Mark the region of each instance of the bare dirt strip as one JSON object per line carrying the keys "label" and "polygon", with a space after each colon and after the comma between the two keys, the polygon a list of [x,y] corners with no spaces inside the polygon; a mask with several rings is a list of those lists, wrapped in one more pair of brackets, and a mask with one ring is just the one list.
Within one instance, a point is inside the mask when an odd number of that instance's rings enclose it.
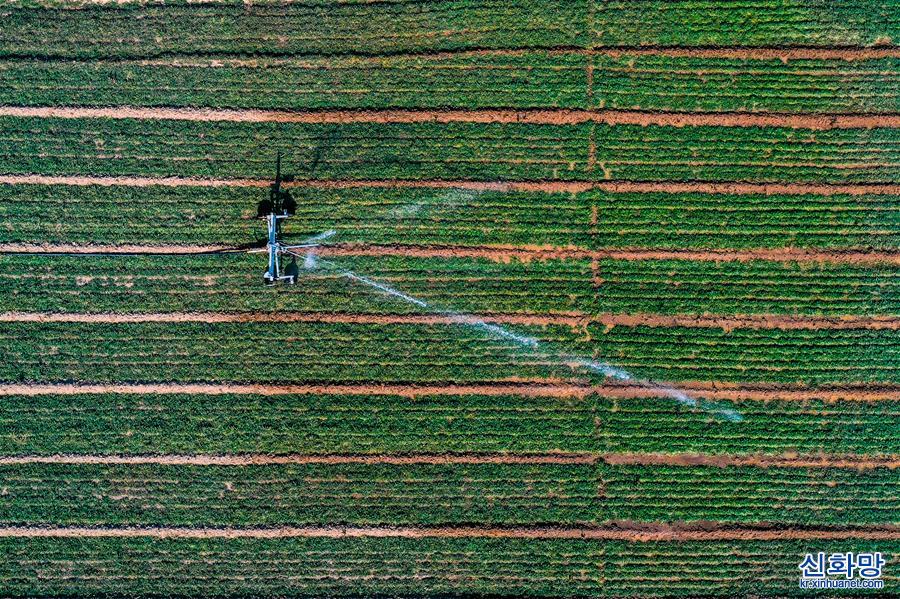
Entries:
{"label": "bare dirt strip", "polygon": [[635,261],[646,260],[674,260],[728,262],[745,262],[760,260],[780,262],[811,262],[845,264],[875,265],[879,264],[900,265],[900,252],[821,250],[788,247],[782,248],[757,248],[742,250],[676,250],[632,249],[627,248],[595,250],[574,247],[528,246],[508,246],[500,245],[476,247],[357,244],[321,246],[316,252],[324,256],[395,256],[429,258],[481,258],[501,262],[540,260],[559,260],[572,259],[599,260],[604,258]]}
{"label": "bare dirt strip", "polygon": [[[900,265],[900,252],[844,250],[819,250],[789,247],[779,248],[758,248],[734,250],[664,250],[633,248],[600,249],[596,250],[574,247],[494,245],[490,246],[387,245],[352,243],[350,244],[317,246],[316,253],[322,256],[399,256],[415,258],[450,258],[485,259],[497,262],[563,260],[591,260],[610,259],[634,261],[651,260],[671,260],[729,262],[748,262],[758,260],[778,262],[804,262],[865,265]],[[140,245],[134,244],[108,245],[0,243],[0,254],[123,254],[176,255],[247,251],[234,246],[214,245]]]}
{"label": "bare dirt strip", "polygon": [[641,453],[633,453],[611,453],[603,454],[601,459],[609,465],[642,465],[683,466],[687,467],[704,466],[725,468],[730,467],[785,468],[831,468],[864,470],[877,468],[900,469],[900,456],[874,457],[859,455],[839,455],[823,454],[807,455],[793,454],[771,455],[766,454],[744,455],[691,454]]}
{"label": "bare dirt strip", "polygon": [[[875,60],[889,58],[900,58],[900,47],[890,46],[852,48],[846,47],[762,47],[758,48],[738,47],[618,47],[587,49],[558,47],[550,49],[478,49],[447,51],[398,52],[390,55],[396,59],[428,59],[435,60],[472,57],[521,57],[543,52],[552,56],[604,56],[614,58],[625,58],[635,56],[654,56],[674,58],[725,59],[746,60],[777,60],[786,64],[793,60],[830,60],[850,62]],[[123,64],[137,63],[147,66],[182,66],[216,68],[227,67],[299,66],[305,68],[321,67],[322,56],[267,56],[259,58],[249,58],[216,54],[215,56],[187,55],[147,59],[133,58],[129,59],[101,58],[92,62],[104,64]],[[353,56],[354,60],[378,62],[385,60],[383,55],[358,55]]]}
{"label": "bare dirt strip", "polygon": [[413,465],[436,465],[520,464],[525,465],[553,464],[595,464],[600,457],[585,453],[548,453],[544,454],[429,454],[367,455],[269,455],[265,454],[223,455],[53,455],[45,456],[0,456],[0,465],[57,464],[86,465],[173,465],[198,466],[241,466],[295,464],[318,464]]}
{"label": "bare dirt strip", "polygon": [[[291,187],[308,187],[326,189],[383,188],[422,188],[455,189],[486,192],[580,193],[596,189],[612,193],[700,193],[727,195],[853,195],[900,195],[900,184],[780,184],[687,182],[683,183],[623,181],[581,182],[551,181],[531,181],[509,182],[445,180],[311,180],[294,181],[285,185]],[[0,175],[0,184],[17,185],[123,186],[140,187],[268,187],[272,181],[256,179],[207,179],[184,177],[131,177],[20,175]]]}
{"label": "bare dirt strip", "polygon": [[138,313],[75,313],[1,312],[0,322],[57,322],[90,323],[193,322],[217,323],[230,322],[302,322],[387,325],[407,324],[423,325],[477,324],[482,322],[528,326],[565,326],[582,329],[595,323],[607,327],[683,327],[720,328],[726,331],[738,329],[817,330],[857,329],[878,330],[900,330],[900,317],[847,315],[838,317],[794,316],[771,314],[728,316],[715,316],[667,315],[644,313],[621,314],[607,313],[595,315],[577,314],[497,314],[475,315],[336,313],[332,312],[263,312],[241,313],[204,312]]}
{"label": "bare dirt strip", "polygon": [[204,455],[186,454],[120,455],[97,455],[71,454],[0,456],[0,465],[58,464],[75,465],[161,465],[184,466],[231,466],[238,467],[258,465],[307,464],[337,465],[342,464],[387,465],[447,465],[516,464],[523,465],[560,464],[591,465],[601,461],[611,465],[644,465],[685,466],[780,468],[831,468],[864,470],[877,468],[900,469],[900,456],[876,457],[860,455],[834,455],[828,454],[806,455],[789,454],[775,455],[742,455],[635,453],[557,453],[525,454],[494,453],[490,454],[326,454],[320,455],[298,454],[273,455],[267,454]]}
{"label": "bare dirt strip", "polygon": [[320,526],[255,528],[119,527],[111,528],[67,527],[0,527],[0,538],[109,538],[210,539],[266,539],[303,537],[338,538],[488,538],[615,540],[638,542],[671,541],[717,541],[834,540],[900,540],[900,528],[892,526],[834,529],[726,527],[712,523],[704,527],[679,523],[666,524],[621,522],[619,526],[587,527],[509,527],[469,526],[399,527],[377,526]]}
{"label": "bare dirt strip", "polygon": [[[478,384],[293,384],[287,385],[263,384],[213,383],[0,383],[0,396],[78,395],[83,394],[133,394],[260,395],[267,396],[290,395],[385,395],[411,398],[464,395],[542,397],[579,399],[594,395],[617,399],[658,399],[662,402],[671,403],[671,398],[662,391],[644,385],[610,382],[600,385],[547,379],[527,381],[496,381]],[[715,382],[692,381],[678,384],[678,389],[698,399],[713,401],[786,401],[865,402],[900,401],[900,386],[858,384],[837,386],[807,387],[792,385],[743,385]]]}
{"label": "bare dirt strip", "polygon": [[563,109],[485,110],[364,110],[282,111],[255,109],[147,108],[126,106],[103,108],[73,107],[38,107],[0,106],[0,117],[55,118],[75,119],[90,118],[225,122],[339,124],[362,123],[370,124],[461,123],[576,125],[589,122],[613,125],[688,127],[704,126],[743,127],[776,127],[824,131],[833,129],[900,128],[900,115],[891,114],[871,115],[804,115],[780,113],[753,113],[723,112],[717,113]]}

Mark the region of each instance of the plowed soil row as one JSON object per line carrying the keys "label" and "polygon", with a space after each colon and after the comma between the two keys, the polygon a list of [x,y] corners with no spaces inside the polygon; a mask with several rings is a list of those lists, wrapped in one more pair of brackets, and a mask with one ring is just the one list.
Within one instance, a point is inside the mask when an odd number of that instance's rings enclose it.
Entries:
{"label": "plowed soil row", "polygon": [[693,113],[603,110],[393,110],[283,111],[252,109],[140,108],[126,106],[110,108],[0,106],[0,117],[61,118],[75,119],[88,118],[238,122],[256,122],[331,124],[365,123],[388,124],[419,123],[516,123],[558,125],[575,125],[590,122],[612,125],[625,125],[687,127],[700,126],[748,127],[776,127],[815,130],[874,128],[900,128],[900,115],[816,115],[737,113]]}
{"label": "plowed soil row", "polygon": [[[652,56],[677,58],[728,59],[743,60],[777,60],[787,63],[792,60],[839,60],[849,62],[875,60],[889,58],[900,58],[900,48],[894,46],[864,47],[855,48],[845,47],[826,48],[800,47],[721,47],[614,47],[590,49],[572,48],[559,48],[540,51],[553,56],[567,55],[582,56],[602,56],[616,58],[635,56]],[[536,51],[531,49],[484,49],[466,50],[456,51],[412,52],[390,54],[394,58],[448,59],[452,58],[504,56],[525,56]],[[241,56],[229,57],[217,53],[214,65],[256,66],[260,60]],[[160,66],[180,65],[196,56],[190,56],[140,60],[141,64]],[[96,63],[117,63],[136,59],[97,59]],[[297,58],[268,58],[276,63],[280,60],[288,62]]]}
{"label": "plowed soil row", "polygon": [[[900,185],[880,184],[793,184],[632,182],[573,182],[551,181],[512,182],[453,181],[446,180],[303,180],[285,184],[289,187],[309,187],[327,189],[373,188],[424,188],[457,189],[475,191],[567,193],[579,193],[596,189],[614,193],[704,193],[728,195],[900,195]],[[117,177],[83,176],[7,175],[0,175],[0,184],[17,185],[29,184],[42,185],[165,187],[267,187],[271,182],[267,180],[247,179],[207,179],[184,177]]]}
{"label": "plowed soil row", "polygon": [[[798,248],[762,248],[743,250],[710,250],[706,251],[625,249],[593,250],[572,247],[558,248],[547,246],[520,246],[504,245],[475,247],[449,246],[411,246],[360,244],[318,246],[316,253],[323,256],[397,256],[421,258],[448,258],[485,259],[501,262],[540,260],[589,259],[646,260],[679,260],[725,262],[747,262],[757,260],[780,262],[807,262],[866,265],[900,265],[900,252],[874,252],[813,250]],[[238,247],[211,245],[101,245],[0,243],[0,254],[126,254],[169,255],[245,251]]]}
{"label": "plowed soil row", "polygon": [[[410,398],[437,395],[486,395],[490,396],[517,395],[525,397],[579,398],[594,394],[612,398],[657,398],[665,402],[672,401],[667,394],[644,385],[611,383],[600,385],[563,384],[555,381],[499,382],[489,384],[408,385],[404,384],[292,385],[179,383],[153,384],[20,384],[14,383],[0,384],[0,396],[76,395],[81,394],[183,394],[214,395],[233,394],[274,396],[281,395],[393,395]],[[696,398],[713,401],[797,401],[818,400],[830,402],[845,401],[863,402],[900,401],[900,387],[877,385],[850,385],[838,387],[804,387],[784,385],[733,385],[717,382],[693,382],[680,384],[678,388]]]}
{"label": "plowed soil row", "polygon": [[0,537],[40,537],[63,538],[132,537],[197,539],[280,538],[303,537],[348,538],[370,537],[385,538],[486,538],[619,540],[636,542],[741,540],[754,541],[783,540],[900,540],[900,529],[891,526],[839,529],[762,529],[713,525],[703,528],[682,524],[644,524],[623,523],[617,527],[581,527],[577,528],[555,527],[511,527],[507,528],[470,526],[450,527],[381,527],[335,526],[259,528],[205,528],[127,527],[105,528],[69,527],[61,528],[21,527],[0,527]]}
{"label": "plowed soil row", "polygon": [[884,468],[895,469],[900,467],[900,456],[877,458],[855,455],[829,455],[825,454],[811,455],[786,454],[780,455],[751,455],[741,456],[735,455],[693,454],[635,453],[609,453],[602,456],[603,461],[612,465],[656,465],[692,467],[697,466],[729,467],[788,468],[841,468],[862,470],[876,468]]}
{"label": "plowed soil row", "polygon": [[501,314],[479,315],[319,313],[281,312],[230,313],[212,312],[132,313],[60,313],[4,312],[0,314],[0,322],[66,322],[89,323],[186,322],[314,322],[393,325],[391,324],[475,324],[483,322],[529,326],[568,326],[574,328],[584,328],[591,324],[601,324],[608,327],[620,326],[683,327],[720,328],[725,330],[744,329],[812,330],[833,329],[900,330],[900,318],[889,316],[859,316],[851,315],[839,317],[791,316],[771,314],[743,315],[732,317],[704,316],[700,317],[652,314],[614,314],[608,313],[595,315],[575,314],[546,315],[536,314]]}
{"label": "plowed soil row", "polygon": [[591,464],[601,461],[611,465],[643,465],[736,467],[779,468],[838,468],[845,469],[900,468],[900,456],[873,458],[856,455],[751,455],[747,456],[703,454],[623,453],[592,454],[581,453],[505,454],[409,454],[353,455],[308,455],[304,454],[282,455],[256,454],[226,455],[77,455],[72,454],[7,456],[0,456],[0,465],[57,464],[80,465],[143,465],[238,466],[296,464],[363,464],[410,465],[415,464],[438,465],[471,464]]}

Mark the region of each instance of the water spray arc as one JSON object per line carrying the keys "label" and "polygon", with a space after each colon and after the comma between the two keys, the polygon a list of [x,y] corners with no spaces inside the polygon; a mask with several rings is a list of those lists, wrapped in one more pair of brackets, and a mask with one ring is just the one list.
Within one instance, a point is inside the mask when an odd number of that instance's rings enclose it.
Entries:
{"label": "water spray arc", "polygon": [[[716,417],[731,422],[743,421],[742,415],[732,408],[697,399],[672,386],[637,377],[625,370],[608,363],[553,350],[547,343],[495,324],[489,323],[477,316],[435,306],[424,300],[406,293],[387,284],[346,269],[335,263],[317,256],[314,249],[336,234],[334,230],[329,230],[306,239],[299,245],[286,245],[281,243],[279,221],[293,216],[295,205],[289,194],[280,190],[280,182],[292,180],[280,176],[280,153],[279,155],[276,180],[272,187],[269,203],[261,202],[258,216],[266,218],[268,230],[268,242],[265,250],[269,256],[269,266],[264,275],[265,282],[269,285],[281,280],[294,285],[300,272],[295,258],[302,257],[305,270],[327,269],[346,279],[367,286],[392,298],[431,312],[449,317],[452,322],[483,331],[491,336],[513,342],[523,350],[559,365],[566,365],[598,373],[606,377],[649,389],[690,408],[701,409]],[[283,254],[292,256],[292,262],[282,276],[280,268],[280,258]],[[290,199],[286,206],[285,197]]]}

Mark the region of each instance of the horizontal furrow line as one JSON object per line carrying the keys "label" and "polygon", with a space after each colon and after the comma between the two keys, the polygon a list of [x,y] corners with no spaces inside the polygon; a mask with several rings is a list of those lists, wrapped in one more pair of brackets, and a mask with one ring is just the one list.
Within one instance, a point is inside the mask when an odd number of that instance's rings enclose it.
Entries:
{"label": "horizontal furrow line", "polygon": [[[517,383],[423,385],[403,384],[348,384],[312,385],[167,383],[149,384],[132,383],[84,384],[55,383],[47,384],[0,384],[0,396],[78,395],[83,394],[176,394],[219,395],[225,394],[270,396],[287,395],[392,395],[411,398],[435,395],[467,395],[577,398],[592,395],[623,399],[642,398],[658,398],[668,401],[668,395],[646,386],[610,383],[601,385],[566,384],[548,379]],[[722,382],[693,382],[679,384],[679,389],[699,399],[731,401],[805,401],[812,400],[865,402],[888,401],[900,401],[900,385],[864,385],[807,387],[796,385],[741,385]]]}
{"label": "horizontal furrow line", "polygon": [[529,465],[552,464],[593,464],[601,461],[611,465],[686,466],[785,468],[838,468],[845,469],[900,468],[900,456],[869,457],[862,455],[788,455],[721,455],[684,453],[678,454],[627,452],[623,453],[563,453],[517,454],[513,453],[479,454],[323,454],[319,455],[299,454],[282,455],[262,454],[215,455],[154,454],[150,455],[93,455],[69,454],[0,456],[0,465],[57,464],[80,465],[162,465],[185,466],[235,466],[301,464],[378,464],[395,465],[514,464]]}
{"label": "horizontal furrow line", "polygon": [[900,115],[810,115],[739,113],[690,113],[612,110],[395,110],[282,111],[254,109],[149,108],[137,108],[125,106],[109,108],[0,106],[0,117],[37,118],[97,118],[221,122],[339,124],[360,123],[395,124],[426,123],[474,123],[576,125],[591,122],[609,125],[626,125],[687,127],[708,126],[743,127],[779,127],[825,131],[835,129],[878,128],[900,128]]}
{"label": "horizontal furrow line", "polygon": [[[716,262],[764,260],[779,262],[810,262],[873,265],[882,264],[900,264],[900,253],[876,251],[870,252],[788,248],[740,250],[710,250],[706,251],[625,249],[593,250],[577,248],[564,248],[516,246],[462,247],[354,244],[341,246],[320,246],[315,253],[325,256],[398,256],[428,258],[482,258],[496,261],[570,259],[667,260],[711,261]],[[0,254],[144,254],[151,255],[194,254],[247,251],[233,246],[211,245],[120,245],[110,246],[66,244],[44,244],[0,243]]]}
{"label": "horizontal furrow line", "polygon": [[560,325],[574,327],[585,327],[591,324],[601,324],[605,326],[697,327],[729,330],[745,328],[750,329],[806,330],[835,329],[900,330],[900,318],[889,316],[858,316],[850,315],[834,317],[794,316],[770,314],[740,315],[734,317],[645,314],[576,314],[562,315],[519,314],[459,315],[427,314],[386,314],[271,312],[224,313],[220,312],[120,313],[65,313],[1,312],[0,322],[136,323],[143,322],[304,322],[382,324],[477,324],[481,322],[538,326]]}
{"label": "horizontal furrow line", "polygon": [[642,524],[628,526],[624,523],[614,527],[486,527],[469,526],[401,527],[325,526],[262,528],[206,528],[128,527],[106,528],[72,527],[59,528],[45,527],[0,527],[0,538],[48,538],[146,537],[164,539],[213,539],[318,537],[333,538],[373,537],[378,538],[489,538],[621,540],[641,542],[741,540],[769,541],[795,539],[802,540],[843,540],[847,539],[890,540],[900,539],[900,528],[892,526],[879,526],[833,529],[827,528],[793,528],[778,529],[714,526],[700,527],[677,523],[664,525]]}
{"label": "horizontal furrow line", "polygon": [[[692,182],[679,183],[627,181],[611,182],[543,181],[497,182],[434,180],[321,180],[296,181],[285,185],[292,188],[309,187],[326,189],[379,188],[418,188],[455,189],[475,191],[569,193],[576,194],[594,189],[612,193],[704,193],[730,195],[798,195],[813,194],[825,196],[840,195],[900,195],[900,184],[816,184],[716,183]],[[0,174],[0,184],[13,185],[125,186],[132,187],[243,187],[266,188],[272,181],[260,179],[217,179],[186,177],[75,176],[25,175]]]}

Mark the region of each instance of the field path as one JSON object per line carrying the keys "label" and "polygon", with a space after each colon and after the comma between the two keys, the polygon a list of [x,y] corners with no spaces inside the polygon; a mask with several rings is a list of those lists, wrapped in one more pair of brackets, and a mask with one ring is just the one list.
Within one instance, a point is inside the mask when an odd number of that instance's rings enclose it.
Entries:
{"label": "field path", "polygon": [[370,124],[469,123],[564,125],[577,125],[590,122],[608,125],[624,125],[686,127],[714,126],[731,127],[775,127],[821,131],[840,129],[881,128],[900,128],[900,115],[807,115],[768,113],[719,113],[560,109],[474,110],[353,110],[283,111],[251,109],[161,108],[141,108],[125,106],[108,108],[0,106],[0,117],[81,119],[90,118],[223,122],[341,124],[362,123]]}
{"label": "field path", "polygon": [[165,454],[143,455],[77,455],[73,454],[0,456],[0,465],[56,464],[79,465],[160,465],[183,466],[235,466],[298,464],[433,465],[465,465],[498,464],[532,465],[547,464],[578,464],[587,465],[603,462],[612,465],[659,465],[692,467],[696,466],[778,468],[833,468],[865,470],[875,468],[900,469],[900,456],[872,457],[853,455],[788,455],[671,454],[634,452],[595,454],[591,453],[495,454],[326,454],[318,455],[298,454],[280,455],[258,454],[220,455],[187,455]]}
{"label": "field path", "polygon": [[[690,250],[612,249],[595,250],[573,247],[495,245],[491,246],[410,246],[370,244],[346,244],[342,245],[325,245],[315,248],[319,256],[398,256],[422,258],[482,258],[499,262],[572,259],[595,260],[607,258],[619,260],[681,260],[723,262],[747,262],[757,260],[780,262],[807,262],[868,265],[900,265],[900,251],[815,250],[800,248],[760,248],[736,250]],[[138,245],[132,244],[108,245],[50,244],[6,243],[0,245],[0,254],[131,254],[164,255],[197,254],[247,251],[239,247],[220,245]]]}
{"label": "field path", "polygon": [[476,324],[480,322],[528,326],[568,326],[574,328],[583,328],[595,323],[608,327],[625,326],[721,328],[725,330],[746,329],[809,330],[830,329],[900,330],[900,316],[863,316],[851,315],[836,317],[796,316],[768,314],[729,316],[702,316],[635,313],[630,314],[606,313],[593,315],[581,314],[498,314],[476,315],[337,313],[329,312],[258,312],[236,313],[210,312],[128,313],[75,313],[1,312],[0,322],[132,323],[149,322],[309,322],[388,325],[403,324],[431,325],[440,324]]}
{"label": "field path", "polygon": [[267,539],[299,537],[350,538],[356,537],[395,538],[489,538],[618,540],[634,542],[743,540],[748,541],[803,540],[900,540],[900,528],[891,526],[841,529],[765,529],[713,526],[702,528],[675,523],[666,525],[650,523],[631,528],[626,523],[621,527],[515,527],[503,528],[468,526],[450,527],[430,527],[322,526],[263,528],[196,528],[136,527],[101,528],[74,527],[58,528],[24,527],[0,527],[0,537],[94,538],[99,537],[145,537],[163,539],[233,539],[244,538]]}
{"label": "field path", "polygon": [[[83,394],[180,394],[221,395],[226,394],[271,396],[286,395],[392,395],[409,398],[439,395],[481,395],[490,396],[513,395],[526,397],[582,398],[593,394],[621,399],[658,398],[662,401],[670,401],[669,397],[658,390],[639,385],[623,383],[608,383],[597,385],[567,383],[555,380],[536,380],[524,382],[499,381],[481,384],[415,385],[395,384],[288,385],[221,383],[131,383],[127,384],[63,383],[0,383],[0,396],[76,395]],[[852,385],[821,387],[802,387],[794,385],[740,385],[721,382],[696,382],[679,383],[678,388],[696,398],[713,401],[805,401],[809,400],[867,402],[900,402],[900,385]]]}

